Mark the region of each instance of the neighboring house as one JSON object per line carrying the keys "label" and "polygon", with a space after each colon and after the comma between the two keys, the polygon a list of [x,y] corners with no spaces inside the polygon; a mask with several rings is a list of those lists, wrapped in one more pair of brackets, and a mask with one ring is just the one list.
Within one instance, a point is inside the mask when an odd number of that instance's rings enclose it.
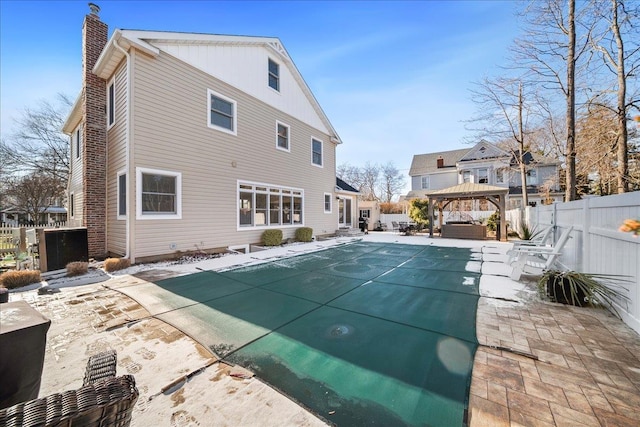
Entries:
{"label": "neighboring house", "polygon": [[5,225],[13,227],[17,227],[21,225],[54,225],[66,222],[67,214],[66,208],[61,206],[50,206],[43,209],[37,220],[27,213],[22,209],[16,207],[0,208],[0,225]]}
{"label": "neighboring house", "polygon": [[68,187],[69,219],[73,225],[88,227],[90,256],[116,255],[129,257],[134,262],[156,259],[181,251],[245,248],[260,241],[265,229],[282,229],[285,238],[293,237],[297,227],[312,227],[314,235],[333,234],[346,220],[350,195],[336,188],[336,146],[342,142],[278,38],[124,30],[116,30],[107,41],[107,26],[98,17],[99,8],[90,4],[92,12],[85,17],[83,29],[83,89],[62,130],[71,137],[71,174]]}
{"label": "neighboring house", "polygon": [[[406,199],[425,198],[432,192],[464,183],[486,184],[492,186],[510,188],[506,208],[511,209],[522,206],[522,181],[519,167],[513,154],[485,141],[481,141],[470,149],[463,149],[426,154],[414,155],[409,174],[411,178],[411,191],[407,194]],[[560,191],[558,179],[560,164],[557,160],[546,158],[528,152],[524,155],[527,171],[527,195],[530,204],[545,203],[562,200],[563,195]]]}

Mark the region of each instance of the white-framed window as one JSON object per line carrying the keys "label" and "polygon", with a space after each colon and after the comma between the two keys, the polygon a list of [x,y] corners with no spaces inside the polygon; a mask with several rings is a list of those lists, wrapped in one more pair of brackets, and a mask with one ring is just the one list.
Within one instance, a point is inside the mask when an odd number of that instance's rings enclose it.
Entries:
{"label": "white-framed window", "polygon": [[136,168],[136,207],[137,219],[181,219],[181,180],[182,174],[178,172],[160,170],[143,168]]}
{"label": "white-framed window", "polygon": [[127,211],[127,176],[125,171],[119,171],[117,177],[117,219],[120,220],[126,219]]}
{"label": "white-framed window", "polygon": [[238,181],[238,230],[275,227],[299,226],[303,225],[303,205],[304,193],[302,189],[283,187],[275,185]]}
{"label": "white-framed window", "polygon": [[312,158],[312,164],[316,166],[323,167],[323,146],[322,141],[315,138],[311,138]]}
{"label": "white-framed window", "polygon": [[528,186],[533,185],[538,185],[537,171],[536,169],[532,169],[527,171],[527,184]]}
{"label": "white-framed window", "polygon": [[489,182],[489,178],[488,169],[486,168],[480,168],[482,169],[478,169],[478,183],[483,184],[488,184]]}
{"label": "white-framed window", "polygon": [[72,218],[76,217],[75,216],[75,207],[74,194],[72,191],[69,195],[69,216]]}
{"label": "white-framed window", "polygon": [[276,148],[285,151],[290,152],[290,127],[287,125],[276,120]]}
{"label": "white-framed window", "polygon": [[472,181],[472,177],[471,172],[467,170],[462,172],[462,182],[465,183],[471,183]]}
{"label": "white-framed window", "polygon": [[327,213],[331,213],[332,211],[332,200],[333,196],[332,193],[324,193],[324,212]]}
{"label": "white-framed window", "polygon": [[421,179],[421,189],[429,189],[430,183],[430,177],[428,176],[422,176]]}
{"label": "white-framed window", "polygon": [[75,136],[75,148],[74,146],[75,152],[75,158],[78,159],[80,158],[82,143],[82,134],[81,130],[82,126],[81,125],[76,129]]}
{"label": "white-framed window", "polygon": [[207,90],[208,98],[207,106],[208,108],[208,127],[230,134],[237,135],[237,105],[236,101],[218,93],[210,89]]}
{"label": "white-framed window", "polygon": [[496,169],[496,183],[505,184],[508,180],[508,170],[505,168],[498,168],[500,169]]}
{"label": "white-framed window", "polygon": [[268,60],[268,86],[277,91],[280,91],[280,85],[279,64],[270,58]]}
{"label": "white-framed window", "polygon": [[107,120],[108,128],[112,126],[115,122],[115,98],[116,94],[115,93],[115,80],[112,80],[109,84],[107,88]]}

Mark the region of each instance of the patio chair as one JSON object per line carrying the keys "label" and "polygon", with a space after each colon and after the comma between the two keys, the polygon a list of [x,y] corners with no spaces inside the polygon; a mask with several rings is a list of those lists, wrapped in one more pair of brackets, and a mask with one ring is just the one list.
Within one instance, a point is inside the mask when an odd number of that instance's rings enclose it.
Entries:
{"label": "patio chair", "polygon": [[399,226],[398,222],[394,221],[392,221],[392,231],[395,232],[400,230],[400,226]]}
{"label": "patio chair", "polygon": [[550,247],[521,247],[511,251],[516,258],[512,263],[512,272],[510,276],[511,280],[519,280],[522,274],[526,274],[539,275],[543,274],[544,270],[548,270],[562,253],[562,249],[571,236],[572,227],[568,227],[562,234],[554,246]]}
{"label": "patio chair", "polygon": [[58,426],[62,427],[79,426],[102,426],[125,427],[130,425],[132,412],[138,397],[138,391],[135,385],[135,378],[130,375],[115,377],[115,371],[116,357],[115,352],[111,351],[90,358],[85,372],[84,385],[80,388],[17,404],[5,409],[0,410],[0,425],[13,426]]}

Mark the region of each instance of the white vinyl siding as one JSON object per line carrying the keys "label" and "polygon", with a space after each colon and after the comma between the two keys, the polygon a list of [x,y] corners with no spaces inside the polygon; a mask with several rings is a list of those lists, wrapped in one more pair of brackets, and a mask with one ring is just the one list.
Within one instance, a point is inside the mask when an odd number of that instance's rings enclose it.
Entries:
{"label": "white vinyl siding", "polygon": [[235,135],[237,134],[237,103],[233,100],[209,89],[208,90],[208,126],[211,128]]}
{"label": "white vinyl siding", "polygon": [[287,125],[276,120],[276,147],[281,150],[285,151],[290,152],[290,142],[289,144],[290,136],[290,126]]}
{"label": "white vinyl siding", "polygon": [[311,138],[312,164],[316,166],[323,167],[323,142],[315,138]]}
{"label": "white vinyl siding", "polygon": [[142,168],[136,168],[137,178],[137,219],[181,219],[181,173],[161,170]]}

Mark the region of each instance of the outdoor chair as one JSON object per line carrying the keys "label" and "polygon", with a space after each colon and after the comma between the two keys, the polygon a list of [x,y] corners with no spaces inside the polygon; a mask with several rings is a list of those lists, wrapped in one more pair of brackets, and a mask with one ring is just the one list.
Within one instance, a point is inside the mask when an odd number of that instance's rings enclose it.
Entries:
{"label": "outdoor chair", "polygon": [[83,386],[76,390],[71,390],[22,403],[0,410],[0,426],[57,426],[61,427],[82,426],[102,426],[125,427],[130,425],[132,412],[138,397],[138,391],[136,387],[134,377],[130,375],[115,377],[116,365],[116,355],[114,350],[91,357],[88,361]]}
{"label": "outdoor chair", "polygon": [[400,230],[400,228],[398,222],[394,221],[392,221],[392,231],[395,232]]}
{"label": "outdoor chair", "polygon": [[548,270],[562,253],[563,248],[571,236],[572,227],[568,227],[562,234],[554,246],[550,247],[522,247],[512,250],[512,254],[515,258],[515,261],[511,262],[512,267],[512,271],[510,278],[518,281],[522,274],[542,275],[545,270]]}

